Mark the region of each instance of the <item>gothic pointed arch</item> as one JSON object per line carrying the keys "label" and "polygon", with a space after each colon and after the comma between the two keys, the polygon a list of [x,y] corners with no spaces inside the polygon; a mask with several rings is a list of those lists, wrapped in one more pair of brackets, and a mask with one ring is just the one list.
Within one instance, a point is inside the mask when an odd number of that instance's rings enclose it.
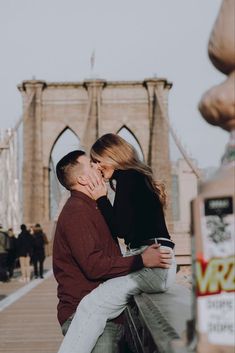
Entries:
{"label": "gothic pointed arch", "polygon": [[[69,126],[65,126],[59,133],[52,144],[49,155],[49,163],[51,158],[51,157],[56,148],[58,149],[58,144],[61,145],[61,158],[65,155],[67,151],[69,152],[73,150],[78,149],[80,145],[80,140],[78,136],[74,130],[70,127]],[[61,144],[64,143],[64,145]]]}
{"label": "gothic pointed arch", "polygon": [[64,194],[65,190],[59,183],[56,176],[56,165],[61,158],[68,153],[72,151],[80,148],[80,141],[77,135],[70,127],[66,126],[59,134],[55,140],[52,146],[49,157],[49,195],[50,203],[49,201],[50,207],[50,220],[55,218],[62,199]]}
{"label": "gothic pointed arch", "polygon": [[125,125],[123,125],[117,132],[117,134],[123,138],[133,146],[136,150],[141,161],[142,160],[143,162],[144,158],[144,154],[141,146],[138,140],[132,131]]}

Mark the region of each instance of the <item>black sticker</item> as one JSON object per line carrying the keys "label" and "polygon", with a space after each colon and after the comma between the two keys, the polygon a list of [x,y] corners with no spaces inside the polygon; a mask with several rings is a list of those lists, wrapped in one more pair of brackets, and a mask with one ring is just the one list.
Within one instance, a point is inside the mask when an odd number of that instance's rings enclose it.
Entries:
{"label": "black sticker", "polygon": [[215,215],[221,215],[232,214],[233,212],[233,201],[232,197],[222,197],[220,198],[213,198],[205,199],[205,214],[206,216]]}

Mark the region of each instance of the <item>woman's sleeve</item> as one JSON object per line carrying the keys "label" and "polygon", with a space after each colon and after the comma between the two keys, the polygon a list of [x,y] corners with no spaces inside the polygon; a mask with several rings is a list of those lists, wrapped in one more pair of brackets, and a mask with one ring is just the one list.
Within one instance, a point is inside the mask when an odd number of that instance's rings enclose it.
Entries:
{"label": "woman's sleeve", "polygon": [[97,198],[97,203],[98,207],[102,214],[107,224],[114,239],[115,240],[117,240],[117,231],[115,227],[115,223],[113,206],[112,205],[108,198],[105,196],[103,196],[98,199]]}
{"label": "woman's sleeve", "polygon": [[135,211],[136,193],[138,193],[139,179],[137,174],[130,171],[125,171],[119,178],[117,182],[115,198],[113,207],[112,205],[107,197],[105,195],[97,200],[97,204],[108,225],[114,239],[118,238],[132,239],[135,231],[135,227],[136,219]]}
{"label": "woman's sleeve", "polygon": [[135,231],[136,217],[135,211],[136,193],[138,193],[138,176],[131,171],[127,171],[125,174],[121,175],[117,183],[116,194],[114,204],[114,214],[115,224],[117,232],[118,237],[128,239],[132,239],[134,235]]}

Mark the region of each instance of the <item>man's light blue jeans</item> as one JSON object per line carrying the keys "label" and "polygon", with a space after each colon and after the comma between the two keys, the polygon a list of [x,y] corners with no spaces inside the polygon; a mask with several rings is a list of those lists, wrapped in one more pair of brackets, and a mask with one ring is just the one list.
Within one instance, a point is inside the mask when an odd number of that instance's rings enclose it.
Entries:
{"label": "man's light blue jeans", "polygon": [[[124,325],[122,324],[118,324],[111,321],[108,321],[105,326],[104,331],[100,336],[97,341],[94,348],[93,347],[92,353],[122,353],[121,349],[120,344],[121,341],[124,336]],[[69,327],[72,321],[72,317],[66,321],[62,327],[62,331],[64,335],[66,334]]]}
{"label": "man's light blue jeans", "polygon": [[[107,321],[115,318],[121,314],[125,308],[131,296],[139,294],[142,292],[149,293],[155,293],[164,292],[175,282],[176,264],[174,256],[170,269],[156,268],[144,268],[138,271],[129,274],[125,276],[115,278],[108,280],[101,284],[90,293],[84,297],[78,306],[72,321],[65,337],[61,345],[58,353],[91,353],[99,337],[103,332]],[[127,256],[133,255],[141,252],[147,247],[142,247],[135,251],[130,251]]]}

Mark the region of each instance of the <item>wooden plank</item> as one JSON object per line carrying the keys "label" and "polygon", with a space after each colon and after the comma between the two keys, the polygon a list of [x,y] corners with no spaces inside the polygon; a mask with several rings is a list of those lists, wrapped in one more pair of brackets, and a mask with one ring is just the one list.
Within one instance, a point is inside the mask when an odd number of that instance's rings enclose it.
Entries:
{"label": "wooden plank", "polygon": [[59,324],[57,320],[57,310],[56,283],[52,275],[50,278],[45,280],[30,292],[13,304],[1,312],[0,317],[0,353],[56,353],[58,349],[63,337],[61,333]]}

